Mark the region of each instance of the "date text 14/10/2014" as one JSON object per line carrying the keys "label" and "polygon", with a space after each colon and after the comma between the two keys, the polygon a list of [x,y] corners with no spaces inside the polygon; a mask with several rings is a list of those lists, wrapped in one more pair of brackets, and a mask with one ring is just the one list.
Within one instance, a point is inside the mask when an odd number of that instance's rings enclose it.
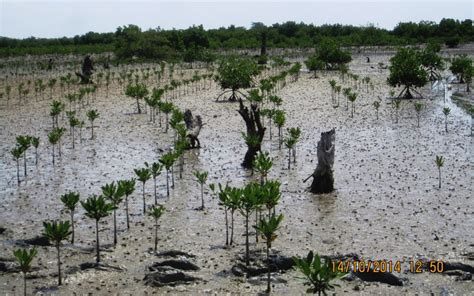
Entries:
{"label": "date text 14/10/2014", "polygon": [[[369,272],[376,273],[395,272],[402,273],[402,262],[398,260],[360,260],[356,261],[348,260],[344,261],[338,260],[340,261],[332,261],[332,268],[333,272],[341,272],[346,273],[352,271],[352,272],[369,273]],[[409,260],[408,267],[409,272],[414,273],[421,273],[426,271],[432,273],[442,273],[444,270],[444,262],[440,260],[432,260],[428,261],[416,260]]]}

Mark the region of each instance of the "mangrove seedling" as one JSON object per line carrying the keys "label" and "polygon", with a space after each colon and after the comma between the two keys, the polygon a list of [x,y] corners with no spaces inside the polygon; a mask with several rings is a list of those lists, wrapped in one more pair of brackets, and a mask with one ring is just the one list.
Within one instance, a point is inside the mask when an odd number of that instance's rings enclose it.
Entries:
{"label": "mangrove seedling", "polygon": [[96,228],[96,265],[98,266],[100,263],[100,255],[99,232],[99,223],[100,219],[108,216],[113,211],[114,207],[112,204],[106,202],[106,199],[102,196],[93,195],[84,201],[81,201],[81,204],[86,211],[85,215],[90,218],[95,220]]}
{"label": "mangrove seedling", "polygon": [[285,138],[284,142],[285,146],[288,150],[288,170],[292,169],[291,168],[291,152],[294,147],[296,144],[296,139],[290,136],[286,138]]}
{"label": "mangrove seedling", "polygon": [[206,183],[208,175],[208,172],[202,172],[197,171],[193,172],[193,174],[196,178],[196,181],[200,184],[201,194],[201,207],[202,211],[205,207],[204,204],[204,184]]}
{"label": "mangrove seedling", "polygon": [[375,108],[376,112],[376,117],[377,121],[379,119],[379,115],[380,101],[377,100],[373,102],[373,107]]}
{"label": "mangrove seedling", "polygon": [[118,181],[118,190],[123,192],[125,196],[125,203],[126,219],[127,229],[130,229],[129,216],[128,197],[129,196],[134,192],[136,183],[136,180],[132,178],[133,179],[127,180],[122,180]]}
{"label": "mangrove seedling", "polygon": [[22,249],[18,249],[13,252],[15,258],[24,277],[24,296],[28,295],[27,294],[26,278],[26,274],[31,270],[31,264],[34,258],[37,254],[37,250],[35,247],[30,250]]}
{"label": "mangrove seedling", "polygon": [[352,106],[351,111],[351,117],[352,119],[354,114],[355,108],[355,102],[357,98],[357,93],[351,92],[348,96],[348,100],[352,103],[351,106]]}
{"label": "mangrove seedling", "polygon": [[443,113],[445,117],[445,131],[448,132],[448,125],[447,127],[448,121],[448,115],[450,114],[451,110],[449,107],[444,107],[443,109]]}
{"label": "mangrove seedling", "polygon": [[32,145],[35,149],[35,164],[37,167],[38,163],[38,150],[40,139],[39,137],[32,137],[31,139],[31,143]]}
{"label": "mangrove seedling", "polygon": [[266,292],[269,293],[271,292],[271,261],[269,255],[270,250],[272,241],[274,241],[278,236],[274,233],[280,228],[280,224],[283,219],[283,215],[279,214],[278,216],[274,215],[266,219],[261,219],[257,226],[255,228],[262,236],[266,241],[266,247],[267,269],[267,288]]}
{"label": "mangrove seedling", "polygon": [[116,210],[117,210],[120,203],[122,202],[124,194],[123,188],[121,187],[116,186],[114,182],[112,182],[101,187],[102,191],[102,195],[108,200],[110,201],[113,206],[113,212],[114,234],[114,246],[116,246],[118,240],[117,239],[117,231],[116,214]]}
{"label": "mangrove seedling", "polygon": [[24,173],[25,179],[27,175],[26,156],[26,152],[31,145],[31,141],[32,137],[30,136],[18,136],[16,137],[17,145],[22,148],[21,149],[23,153],[24,163]]}
{"label": "mangrove seedling", "polygon": [[281,149],[282,141],[281,136],[282,138],[282,134],[281,130],[286,120],[285,116],[285,112],[281,110],[275,110],[273,118],[274,123],[276,124],[278,128],[279,144],[279,149]]}
{"label": "mangrove seedling", "polygon": [[275,180],[270,180],[272,181],[268,181],[263,185],[262,190],[262,198],[266,208],[267,208],[268,212],[268,217],[270,217],[273,209],[273,215],[275,212],[275,208],[279,201],[281,197],[280,188],[281,184],[279,181]]}
{"label": "mangrove seedling", "polygon": [[43,231],[43,235],[48,238],[49,241],[54,244],[57,250],[58,277],[58,285],[62,285],[61,271],[61,267],[60,252],[61,241],[65,240],[71,235],[70,226],[71,226],[69,221],[54,221],[52,222],[43,222],[44,229]]}
{"label": "mangrove seedling", "polygon": [[423,104],[419,102],[415,102],[414,104],[415,112],[416,110],[417,122],[417,127],[420,127],[420,113],[423,106]]}
{"label": "mangrove seedling", "polygon": [[[229,199],[229,194],[230,187],[226,185],[223,189],[222,186],[219,182],[218,186],[219,186],[218,200],[219,198],[219,205],[223,206],[224,207],[225,217],[226,237],[225,247],[229,245],[229,226],[228,219]],[[213,192],[215,188],[214,184],[210,184],[210,187]]]}
{"label": "mangrove seedling", "polygon": [[160,163],[162,163],[166,170],[166,180],[167,192],[167,196],[169,199],[169,173],[176,159],[175,156],[175,154],[171,152],[169,152],[165,154],[161,156],[161,157],[159,160]]}
{"label": "mangrove seedling", "polygon": [[268,174],[273,164],[273,162],[268,152],[264,152],[260,151],[255,158],[254,161],[253,167],[255,171],[259,174],[260,174],[260,185],[264,186],[263,185],[266,180]]}
{"label": "mangrove seedling", "polygon": [[443,156],[436,156],[435,162],[438,169],[439,189],[441,188],[441,169],[444,165],[444,160]]}
{"label": "mangrove seedling", "polygon": [[287,129],[288,132],[291,138],[295,139],[295,144],[292,150],[293,152],[293,163],[296,163],[296,145],[301,135],[301,131],[299,127],[295,127],[297,128],[291,128]]}
{"label": "mangrove seedling", "polygon": [[304,285],[311,286],[306,291],[306,293],[311,293],[320,295],[322,294],[327,295],[326,291],[333,290],[336,284],[331,283],[335,280],[344,278],[347,274],[334,270],[330,260],[327,258],[321,258],[317,253],[315,256],[311,250],[306,258],[292,257],[295,264],[295,269],[303,274],[305,281]]}
{"label": "mangrove seedling", "polygon": [[70,212],[71,224],[71,244],[74,244],[75,237],[74,224],[74,213],[77,205],[80,199],[80,197],[79,193],[72,192],[68,192],[60,197],[60,198],[66,209]]}
{"label": "mangrove seedling", "polygon": [[99,116],[99,114],[97,110],[88,110],[86,114],[91,124],[91,139],[94,139],[94,120],[98,118]]}
{"label": "mangrove seedling", "polygon": [[52,153],[53,159],[52,157],[53,163],[53,167],[55,164],[55,145],[58,144],[60,137],[60,136],[57,130],[55,129],[48,134],[48,138],[49,142],[52,146]]}
{"label": "mangrove seedling", "polygon": [[398,98],[393,101],[396,114],[395,113],[396,117],[396,123],[400,122],[399,121],[399,111],[401,103],[401,99]]}
{"label": "mangrove seedling", "polygon": [[75,129],[80,123],[79,119],[78,119],[73,115],[72,114],[69,118],[69,124],[71,129],[72,141],[72,148],[75,149]]}
{"label": "mangrove seedling", "polygon": [[157,252],[158,236],[158,219],[161,217],[165,210],[165,207],[162,205],[152,205],[154,206],[150,207],[148,215],[152,217],[154,219],[155,223],[155,233],[154,246],[154,250],[155,254]]}
{"label": "mangrove seedling", "polygon": [[250,253],[249,248],[249,222],[250,216],[255,209],[259,207],[260,201],[261,188],[259,184],[253,183],[248,183],[244,188],[242,192],[241,202],[240,205],[239,210],[242,215],[245,219],[245,227],[246,247],[246,251],[245,256],[246,266],[249,266]]}
{"label": "mangrove seedling", "polygon": [[16,161],[17,167],[17,181],[18,185],[20,185],[20,181],[19,166],[19,160],[21,157],[23,153],[22,148],[18,146],[15,146],[11,151],[12,156],[13,156]]}
{"label": "mangrove seedling", "polygon": [[146,167],[149,168],[151,174],[153,178],[154,184],[154,195],[155,205],[157,205],[157,196],[156,183],[156,179],[161,173],[163,166],[157,162],[152,163],[150,167],[146,161],[145,163]]}
{"label": "mangrove seedling", "polygon": [[165,113],[165,119],[166,123],[165,132],[166,134],[168,132],[169,124],[169,119],[168,121],[169,114],[173,111],[174,107],[173,103],[169,102],[162,102],[159,106],[159,108],[161,112]]}
{"label": "mangrove seedling", "polygon": [[139,181],[142,182],[142,186],[143,206],[143,212],[145,215],[146,211],[145,190],[145,185],[147,181],[151,178],[151,174],[149,169],[147,168],[143,168],[139,169],[134,169],[134,171],[137,176]]}

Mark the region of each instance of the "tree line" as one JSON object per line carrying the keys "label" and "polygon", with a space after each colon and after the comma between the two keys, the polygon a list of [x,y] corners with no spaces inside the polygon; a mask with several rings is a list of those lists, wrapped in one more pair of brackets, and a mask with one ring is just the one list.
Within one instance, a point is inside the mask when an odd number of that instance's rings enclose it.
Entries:
{"label": "tree line", "polygon": [[116,32],[102,33],[89,32],[83,35],[77,35],[71,38],[66,37],[49,39],[32,37],[24,39],[16,39],[0,37],[0,56],[7,56],[29,54],[80,53],[88,52],[95,53],[114,50],[118,57],[125,58],[133,56],[148,58],[168,59],[175,58],[191,60],[205,60],[210,58],[207,50],[224,49],[244,49],[260,47],[264,35],[266,46],[276,48],[308,48],[313,47],[325,38],[333,38],[343,46],[406,45],[434,41],[451,46],[455,46],[460,43],[474,41],[474,31],[471,18],[465,20],[443,19],[439,22],[422,21],[418,23],[410,22],[401,22],[391,30],[376,27],[372,25],[364,26],[358,26],[335,24],[318,26],[290,21],[267,26],[260,22],[252,23],[250,28],[231,26],[205,30],[202,25],[198,26],[193,26],[183,30],[174,29],[166,30],[159,28],[142,31],[137,25],[130,25],[117,28]]}

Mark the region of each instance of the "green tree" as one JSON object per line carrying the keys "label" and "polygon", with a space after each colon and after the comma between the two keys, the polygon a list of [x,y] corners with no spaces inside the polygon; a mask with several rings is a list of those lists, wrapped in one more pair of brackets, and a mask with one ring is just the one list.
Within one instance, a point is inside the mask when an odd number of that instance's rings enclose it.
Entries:
{"label": "green tree", "polygon": [[324,39],[315,47],[315,54],[317,58],[324,63],[325,69],[330,70],[335,70],[339,69],[343,65],[349,63],[352,59],[350,52],[342,50],[339,45],[334,41],[330,39]]}
{"label": "green tree", "polygon": [[151,178],[151,173],[149,169],[150,168],[145,167],[145,168],[138,169],[134,169],[135,174],[136,174],[139,181],[142,182],[142,186],[143,206],[143,212],[144,214],[146,213],[146,209],[145,190],[145,185],[147,181]]}
{"label": "green tree", "polygon": [[317,73],[319,71],[321,71],[325,69],[325,65],[324,61],[321,60],[318,55],[315,54],[308,57],[308,58],[305,62],[305,64],[309,71],[313,71],[314,73],[314,78],[318,78]]}
{"label": "green tree", "polygon": [[444,69],[444,63],[442,57],[438,55],[440,48],[439,44],[432,43],[428,43],[427,47],[423,50],[420,53],[421,64],[426,68],[429,73],[429,81],[435,81],[441,78],[440,72]]}
{"label": "green tree", "polygon": [[125,95],[134,98],[136,101],[137,109],[137,113],[140,114],[142,113],[141,109],[140,100],[143,100],[149,93],[148,89],[144,83],[138,83],[134,84],[128,84],[125,90]]}
{"label": "green tree", "polygon": [[99,114],[97,110],[88,110],[86,114],[91,124],[91,139],[94,139],[94,122],[99,116]]}
{"label": "green tree", "polygon": [[32,249],[28,251],[25,249],[15,249],[13,253],[22,273],[23,273],[24,279],[24,296],[28,295],[27,294],[26,279],[26,275],[31,269],[31,264],[34,258],[37,254],[37,250],[36,248],[32,248]]}
{"label": "green tree", "polygon": [[70,212],[71,224],[71,244],[74,244],[75,238],[74,219],[74,215],[76,207],[80,199],[80,197],[79,193],[72,192],[68,192],[60,197],[61,202],[63,203],[66,209]]}
{"label": "green tree", "polygon": [[58,274],[58,285],[62,285],[61,272],[61,268],[60,251],[61,241],[65,240],[71,235],[70,226],[71,226],[69,221],[55,221],[51,222],[43,222],[44,229],[42,234],[49,239],[48,240],[54,244],[57,250]]}
{"label": "green tree", "polygon": [[130,229],[129,218],[128,195],[129,196],[134,192],[136,183],[136,180],[132,178],[133,179],[127,180],[122,180],[118,181],[118,190],[124,192],[125,198],[125,203],[126,219],[127,229]]}
{"label": "green tree", "polygon": [[162,205],[153,205],[149,210],[149,211],[148,215],[152,217],[154,219],[155,223],[155,235],[154,246],[154,250],[155,254],[157,252],[158,236],[158,220],[162,215],[165,211],[165,207]]}
{"label": "green tree", "polygon": [[112,204],[106,202],[106,199],[102,196],[93,195],[84,201],[81,201],[81,204],[86,212],[85,215],[90,218],[95,220],[96,224],[96,264],[99,265],[100,263],[100,255],[99,232],[99,220],[110,215],[114,208]]}
{"label": "green tree", "polygon": [[196,181],[200,184],[201,194],[201,203],[202,201],[201,209],[203,209],[203,211],[205,207],[204,204],[204,184],[206,183],[208,176],[208,172],[202,172],[196,171],[192,174],[196,177]]}
{"label": "green tree", "polygon": [[262,234],[262,236],[266,241],[266,245],[267,267],[267,288],[266,292],[269,293],[271,292],[271,267],[272,263],[271,263],[269,251],[271,247],[271,243],[278,237],[275,233],[279,228],[284,215],[280,214],[278,216],[274,215],[266,219],[261,219],[257,226],[255,228],[258,232]]}
{"label": "green tree", "polygon": [[[456,75],[460,83],[465,83],[466,75],[471,77],[472,80],[472,61],[466,54],[462,54],[462,55],[457,56],[452,59],[450,68],[448,69],[455,75]],[[467,83],[467,91],[469,91],[469,83]]]}
{"label": "green tree", "polygon": [[441,187],[441,169],[444,165],[444,160],[443,156],[436,156],[435,162],[438,169],[439,175],[438,173],[439,185],[439,190]]}
{"label": "green tree", "polygon": [[408,99],[414,98],[413,97],[410,90],[415,88],[424,86],[428,80],[428,74],[424,68],[421,61],[419,52],[410,48],[400,48],[394,57],[390,59],[390,64],[389,68],[390,72],[388,79],[388,84],[393,87],[398,86],[404,86],[402,93],[405,92],[404,97]]}
{"label": "green tree", "polygon": [[333,290],[336,285],[331,282],[335,280],[344,278],[347,274],[343,273],[333,270],[333,266],[331,266],[331,261],[327,258],[321,258],[317,253],[315,256],[311,250],[305,258],[293,257],[293,261],[295,262],[295,269],[303,274],[305,281],[304,285],[310,286],[306,291],[306,293],[311,293],[320,295],[322,294],[327,295],[326,291]]}
{"label": "green tree", "polygon": [[229,101],[237,101],[238,99],[237,92],[239,92],[239,89],[252,87],[253,82],[253,78],[259,71],[257,65],[253,60],[241,58],[233,57],[225,58],[221,61],[217,70],[218,74],[216,80],[219,84],[223,90],[228,90],[219,95],[216,101],[225,93],[231,90],[232,94],[229,98]]}

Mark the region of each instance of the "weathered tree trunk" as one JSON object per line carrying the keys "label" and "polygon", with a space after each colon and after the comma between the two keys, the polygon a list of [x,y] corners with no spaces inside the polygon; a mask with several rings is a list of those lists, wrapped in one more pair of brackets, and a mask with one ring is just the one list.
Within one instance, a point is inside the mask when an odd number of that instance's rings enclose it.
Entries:
{"label": "weathered tree trunk", "polygon": [[186,136],[189,140],[190,147],[191,149],[196,148],[200,148],[200,142],[198,138],[200,131],[203,126],[202,120],[201,116],[197,115],[196,117],[193,117],[192,112],[188,109],[187,109],[184,114],[184,119],[186,126],[187,130],[187,134]]}
{"label": "weathered tree trunk", "polygon": [[243,167],[251,169],[253,165],[253,161],[256,155],[261,149],[261,143],[263,139],[266,128],[262,124],[260,114],[260,110],[256,104],[251,104],[250,109],[244,105],[241,99],[239,101],[239,109],[238,111],[244,120],[247,128],[247,136],[253,136],[258,138],[258,143],[248,144],[248,149],[244,157],[244,160],[242,164]]}
{"label": "weathered tree trunk", "polygon": [[317,150],[318,164],[315,170],[312,175],[313,179],[310,190],[313,193],[319,194],[320,193],[328,193],[334,191],[334,186],[333,169],[335,149],[335,129],[329,130],[331,131],[321,133],[321,139],[318,143]]}

